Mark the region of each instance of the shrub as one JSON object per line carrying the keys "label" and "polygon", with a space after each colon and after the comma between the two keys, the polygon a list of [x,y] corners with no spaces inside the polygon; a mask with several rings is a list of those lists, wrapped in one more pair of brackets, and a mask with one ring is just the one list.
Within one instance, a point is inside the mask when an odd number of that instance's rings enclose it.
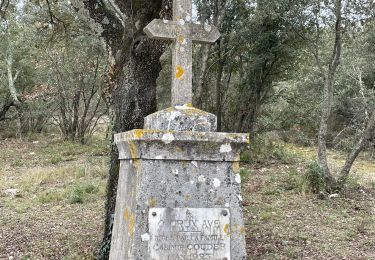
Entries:
{"label": "shrub", "polygon": [[308,165],[307,170],[305,176],[309,190],[314,193],[319,193],[324,187],[324,174],[323,170],[317,161],[313,161]]}
{"label": "shrub", "polygon": [[71,204],[82,203],[83,203],[89,194],[94,194],[98,193],[99,189],[98,187],[93,184],[89,183],[79,183],[81,184],[76,184],[72,189],[69,195],[69,201]]}
{"label": "shrub", "polygon": [[51,164],[55,165],[61,162],[62,161],[62,157],[58,154],[53,154],[50,159],[51,160],[49,160]]}

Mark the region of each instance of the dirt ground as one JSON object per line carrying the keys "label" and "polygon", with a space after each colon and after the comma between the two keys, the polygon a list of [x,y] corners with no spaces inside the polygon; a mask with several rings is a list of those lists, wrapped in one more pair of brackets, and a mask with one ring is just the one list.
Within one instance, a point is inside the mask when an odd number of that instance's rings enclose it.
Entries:
{"label": "dirt ground", "polygon": [[[105,195],[106,175],[108,164],[108,145],[105,141],[96,140],[85,146],[68,142],[64,142],[53,136],[43,137],[39,136],[25,140],[11,139],[0,141],[0,259],[93,259],[100,243],[102,233]],[[242,172],[245,221],[247,229],[247,242],[249,259],[375,259],[375,162],[364,158],[359,160],[348,186],[343,193],[329,197],[320,198],[316,195],[306,192],[303,176],[306,170],[306,164],[314,152],[314,148],[302,148],[286,144],[285,151],[292,160],[271,160],[251,165],[243,165]],[[332,161],[335,165],[342,161],[343,155],[331,152]]]}

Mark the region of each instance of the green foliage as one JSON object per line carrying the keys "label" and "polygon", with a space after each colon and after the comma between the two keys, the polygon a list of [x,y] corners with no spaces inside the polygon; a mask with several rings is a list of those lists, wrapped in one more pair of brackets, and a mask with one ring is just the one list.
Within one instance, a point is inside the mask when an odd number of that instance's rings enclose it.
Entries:
{"label": "green foliage", "polygon": [[74,204],[78,203],[79,204],[84,203],[85,199],[87,199],[90,194],[96,194],[99,192],[99,188],[95,185],[91,183],[79,183],[75,185],[74,185],[69,194],[69,198],[68,199],[69,203]]}
{"label": "green foliage", "polygon": [[55,165],[56,164],[61,163],[59,162],[63,161],[62,157],[58,154],[53,154],[50,159],[50,163]]}
{"label": "green foliage", "polygon": [[323,190],[325,182],[324,181],[324,174],[323,170],[317,161],[313,161],[308,164],[305,176],[307,182],[308,188],[310,191],[316,194]]}

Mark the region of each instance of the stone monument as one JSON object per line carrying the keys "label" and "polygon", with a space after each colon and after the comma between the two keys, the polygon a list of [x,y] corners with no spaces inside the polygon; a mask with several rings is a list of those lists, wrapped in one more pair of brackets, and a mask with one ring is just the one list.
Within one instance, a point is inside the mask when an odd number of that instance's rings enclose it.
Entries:
{"label": "stone monument", "polygon": [[246,260],[245,231],[242,214],[241,180],[239,171],[240,151],[249,141],[247,134],[216,133],[216,116],[192,107],[192,42],[215,42],[220,35],[216,27],[205,25],[192,24],[192,0],[174,0],[173,7],[174,20],[154,20],[145,29],[147,36],[154,38],[173,40],[173,50],[172,107],[155,113],[146,117],[144,128],[114,135],[121,161],[110,256],[112,260],[126,259],[149,260],[196,260],[200,259],[211,260]]}

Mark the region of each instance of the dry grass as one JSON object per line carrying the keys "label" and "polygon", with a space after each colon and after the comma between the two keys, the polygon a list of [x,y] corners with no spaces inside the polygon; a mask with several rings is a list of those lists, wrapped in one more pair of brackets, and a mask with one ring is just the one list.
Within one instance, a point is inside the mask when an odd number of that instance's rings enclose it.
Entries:
{"label": "dry grass", "polygon": [[[101,239],[104,211],[105,188],[107,167],[107,150],[105,143],[97,140],[89,145],[82,145],[66,142],[49,137],[38,137],[37,139],[27,140],[8,140],[0,142],[0,201],[0,259],[8,259],[12,257],[16,259],[93,259]],[[21,193],[15,198],[4,196],[3,191],[11,188],[18,189]]]}
{"label": "dry grass", "polygon": [[[265,165],[260,164],[251,166],[250,170],[244,171],[246,181],[243,187],[245,202],[245,216],[247,227],[247,242],[249,259],[375,259],[375,165],[374,161],[367,161],[365,156],[361,157],[356,164],[350,180],[345,190],[336,198],[318,199],[317,195],[306,192],[306,182],[304,176],[308,162],[314,159],[316,151],[312,148],[298,147],[291,145],[285,145],[286,153],[297,158],[293,164],[284,164],[276,163]],[[331,151],[330,156],[331,165],[338,168],[345,155]]]}

